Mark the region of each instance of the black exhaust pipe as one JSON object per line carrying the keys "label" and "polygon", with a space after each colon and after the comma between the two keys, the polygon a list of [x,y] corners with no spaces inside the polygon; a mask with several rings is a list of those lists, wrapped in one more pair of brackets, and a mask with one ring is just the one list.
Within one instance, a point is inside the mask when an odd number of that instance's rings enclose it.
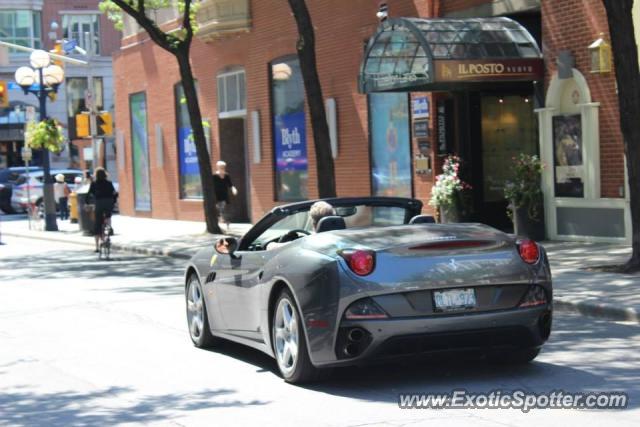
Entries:
{"label": "black exhaust pipe", "polygon": [[354,328],[349,331],[348,336],[348,340],[352,342],[359,342],[364,338],[365,334],[363,330],[359,328]]}

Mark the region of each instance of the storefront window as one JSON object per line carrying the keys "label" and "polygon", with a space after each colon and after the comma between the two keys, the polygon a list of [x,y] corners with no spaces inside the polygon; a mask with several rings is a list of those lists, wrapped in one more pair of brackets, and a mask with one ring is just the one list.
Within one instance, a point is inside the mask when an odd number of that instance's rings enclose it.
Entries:
{"label": "storefront window", "polygon": [[[69,40],[75,40],[81,48],[89,52],[92,47],[91,53],[98,56],[100,52],[99,21],[99,15],[95,14],[80,14],[76,15],[70,14],[65,14],[62,18],[63,38]],[[88,39],[87,34],[91,35],[94,40]]]}
{"label": "storefront window", "polygon": [[272,62],[271,78],[273,109],[273,132],[275,167],[276,200],[284,201],[294,201],[308,198],[308,167],[306,129],[304,106],[305,101],[302,75],[297,58]]}
{"label": "storefront window", "polygon": [[[40,12],[27,10],[0,10],[0,40],[6,42],[37,49],[41,47],[41,17]],[[11,50],[11,54],[19,53],[23,54],[25,53]]]}
{"label": "storefront window", "polygon": [[184,92],[183,86],[179,82],[174,88],[177,128],[180,190],[180,199],[200,199],[203,197],[197,153]]}
{"label": "storefront window", "polygon": [[[66,79],[66,85],[68,124],[69,139],[77,139],[76,131],[75,116],[80,113],[88,111],[85,99],[88,86],[88,79],[85,77],[71,77]],[[94,77],[93,82],[94,90],[92,95],[95,102],[95,107],[98,112],[104,109],[103,85],[102,77]]]}
{"label": "storefront window", "polygon": [[146,96],[143,92],[130,95],[129,102],[130,106],[132,161],[133,165],[134,197],[134,206],[137,211],[151,211],[151,190],[150,175],[147,112]]}
{"label": "storefront window", "polygon": [[369,96],[370,131],[371,139],[371,163],[372,195],[377,196],[412,197],[412,180],[408,100],[408,95],[404,93],[374,93]]}

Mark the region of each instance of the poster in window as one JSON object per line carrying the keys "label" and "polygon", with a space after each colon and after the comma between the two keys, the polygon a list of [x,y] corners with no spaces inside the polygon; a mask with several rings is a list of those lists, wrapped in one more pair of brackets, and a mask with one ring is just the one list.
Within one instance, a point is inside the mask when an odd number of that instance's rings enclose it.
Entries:
{"label": "poster in window", "polygon": [[135,209],[139,211],[151,211],[151,191],[149,161],[149,153],[147,115],[146,97],[144,93],[138,93],[130,96],[131,134],[134,192],[134,201]]}
{"label": "poster in window", "polygon": [[553,116],[553,146],[554,158],[555,192],[555,197],[584,197],[584,184],[585,178],[584,155],[582,135],[581,116],[577,115]]}
{"label": "poster in window", "polygon": [[409,103],[406,93],[377,93],[370,95],[370,106],[371,162],[372,192],[374,196],[412,197],[412,178],[410,144]]}

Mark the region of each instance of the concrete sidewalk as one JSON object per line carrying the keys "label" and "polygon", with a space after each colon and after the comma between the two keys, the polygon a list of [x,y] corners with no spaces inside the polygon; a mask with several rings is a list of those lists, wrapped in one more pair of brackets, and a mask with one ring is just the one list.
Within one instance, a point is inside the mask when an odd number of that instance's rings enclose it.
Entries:
{"label": "concrete sidewalk", "polygon": [[[554,299],[556,309],[612,320],[640,323],[640,274],[632,275],[601,272],[594,268],[609,265],[621,264],[629,257],[631,250],[629,246],[599,243],[557,242],[543,242],[550,259],[554,283]],[[115,215],[112,220],[116,234],[112,239],[114,249],[151,255],[161,255],[188,260],[198,249],[212,244],[219,236],[206,233],[204,222],[195,222],[138,218]],[[58,221],[60,232],[47,232],[29,229],[27,221],[23,216],[0,215],[0,232],[5,235],[80,244],[91,248],[95,244],[92,237],[82,235],[77,224],[71,224],[67,221]],[[243,235],[251,224],[232,224],[228,235]]]}
{"label": "concrete sidewalk", "polygon": [[[142,254],[171,256],[177,258],[188,259],[201,248],[212,244],[219,236],[207,233],[204,222],[149,219],[114,215],[112,221],[115,234],[112,238],[112,249]],[[59,232],[48,232],[42,231],[42,221],[31,225],[31,230],[24,215],[0,215],[0,231],[1,235],[65,242],[94,247],[94,237],[86,236],[79,230],[79,224],[72,224],[68,221],[58,221]],[[250,224],[232,224],[227,235],[242,235],[249,229]]]}

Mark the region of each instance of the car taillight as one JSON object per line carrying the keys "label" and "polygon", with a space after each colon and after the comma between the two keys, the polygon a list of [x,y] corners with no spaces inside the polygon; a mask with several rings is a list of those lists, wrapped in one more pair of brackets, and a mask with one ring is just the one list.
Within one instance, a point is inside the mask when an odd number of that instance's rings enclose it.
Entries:
{"label": "car taillight", "polygon": [[365,276],[369,274],[374,270],[375,264],[375,252],[368,250],[343,250],[338,253],[344,258],[351,270],[356,274],[360,276]]}
{"label": "car taillight", "polygon": [[541,305],[547,304],[547,299],[545,290],[541,286],[537,285],[533,285],[529,289],[520,303],[518,307],[531,307]]}
{"label": "car taillight", "polygon": [[535,264],[539,260],[540,254],[539,248],[537,243],[529,239],[525,239],[518,242],[517,244],[519,253],[521,257],[526,263],[531,264]]}
{"label": "car taillight", "polygon": [[355,302],[348,307],[344,315],[345,319],[352,320],[381,319],[388,318],[388,316],[382,308],[370,298],[365,298]]}

